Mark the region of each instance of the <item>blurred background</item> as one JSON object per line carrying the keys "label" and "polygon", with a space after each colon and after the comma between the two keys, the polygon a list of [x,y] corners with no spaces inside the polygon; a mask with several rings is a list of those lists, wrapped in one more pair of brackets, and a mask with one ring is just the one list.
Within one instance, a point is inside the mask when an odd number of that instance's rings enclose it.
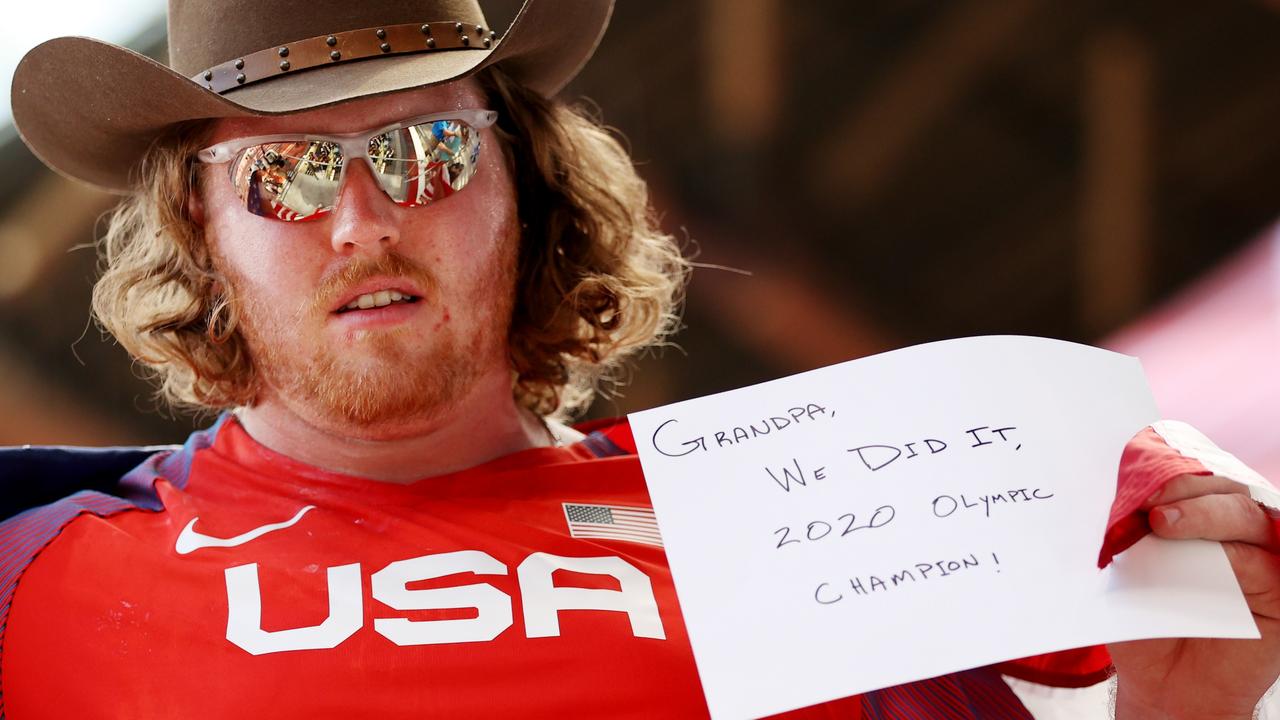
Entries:
{"label": "blurred background", "polygon": [[[565,95],[589,99],[605,122],[626,137],[667,229],[683,238],[699,262],[737,270],[698,269],[690,289],[679,347],[637,362],[629,387],[593,407],[592,416],[612,415],[731,388],[910,344],[972,334],[1028,333],[1106,346],[1141,357],[1165,416],[1189,421],[1267,476],[1280,477],[1280,235],[1270,229],[1280,208],[1280,0],[1169,2],[1165,0],[858,0],[621,0],[600,51]],[[97,261],[92,245],[113,198],[45,171],[6,125],[0,135],[0,396],[0,444],[43,443],[111,444],[176,442],[207,419],[173,418],[157,407],[139,370],[91,323],[87,309]],[[49,36],[86,33],[164,59],[164,2],[136,0],[95,7],[83,2],[5,11],[3,70],[9,78],[20,54]],[[516,0],[485,2],[491,26],[504,29],[518,6]]]}

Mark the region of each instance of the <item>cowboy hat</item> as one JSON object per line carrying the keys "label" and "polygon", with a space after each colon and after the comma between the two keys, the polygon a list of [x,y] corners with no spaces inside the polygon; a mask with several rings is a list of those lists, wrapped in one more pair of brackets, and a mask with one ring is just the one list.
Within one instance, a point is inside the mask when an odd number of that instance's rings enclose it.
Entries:
{"label": "cowboy hat", "polygon": [[195,119],[279,115],[454,80],[498,63],[513,78],[543,95],[552,96],[571,80],[594,51],[611,14],[612,0],[526,0],[501,38],[487,25],[477,0],[169,0],[169,67],[125,48],[90,38],[60,37],[29,50],[15,72],[12,88],[13,120],[23,140],[44,163],[63,174],[113,192],[128,192],[138,165],[153,139],[176,123]]}

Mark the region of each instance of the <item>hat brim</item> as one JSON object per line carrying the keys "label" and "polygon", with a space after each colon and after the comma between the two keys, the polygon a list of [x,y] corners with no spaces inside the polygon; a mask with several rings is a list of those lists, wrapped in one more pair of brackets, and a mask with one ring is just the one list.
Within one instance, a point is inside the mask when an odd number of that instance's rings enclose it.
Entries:
{"label": "hat brim", "polygon": [[289,114],[371,96],[397,92],[460,79],[497,63],[516,80],[547,97],[555,94],[576,75],[597,47],[612,10],[612,0],[526,0],[505,34],[491,49],[463,50],[373,58],[277,77],[218,95],[164,65],[134,51],[91,38],[59,37],[30,50],[16,69],[11,92],[14,122],[22,139],[45,164],[64,175],[111,192],[129,192],[139,162],[157,136],[173,125],[188,120]]}

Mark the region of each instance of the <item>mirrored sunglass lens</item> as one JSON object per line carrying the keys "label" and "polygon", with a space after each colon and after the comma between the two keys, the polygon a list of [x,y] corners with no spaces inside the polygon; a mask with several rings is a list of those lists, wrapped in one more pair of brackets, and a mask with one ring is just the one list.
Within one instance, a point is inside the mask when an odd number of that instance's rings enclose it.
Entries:
{"label": "mirrored sunglass lens", "polygon": [[287,221],[301,221],[318,217],[332,210],[337,197],[344,157],[340,146],[327,141],[292,141],[263,144],[246,149],[231,164],[232,181],[247,209],[255,215]]}
{"label": "mirrored sunglass lens", "polygon": [[397,203],[407,207],[423,205],[445,198],[466,186],[476,171],[480,145],[480,132],[461,120],[441,120],[433,122],[401,128],[370,138],[368,153],[382,188]]}

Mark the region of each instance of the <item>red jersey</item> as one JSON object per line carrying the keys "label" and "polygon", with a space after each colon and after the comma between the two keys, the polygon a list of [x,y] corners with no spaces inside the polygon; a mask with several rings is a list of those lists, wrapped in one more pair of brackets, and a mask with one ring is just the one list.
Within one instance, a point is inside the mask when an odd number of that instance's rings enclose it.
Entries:
{"label": "red jersey", "polygon": [[[0,528],[0,599],[6,612],[0,669],[4,714],[11,718],[217,718],[244,715],[275,718],[372,717],[703,717],[707,711],[643,478],[625,423],[611,426],[570,447],[529,449],[461,472],[400,485],[325,472],[274,453],[253,441],[234,418],[192,436],[184,447],[157,453],[125,476],[115,494],[84,492],[9,519]],[[788,717],[911,717],[937,703],[940,717],[1029,717],[994,669],[986,668],[804,709]],[[1076,663],[1076,679],[1106,668],[1105,655],[1093,654],[1091,667]]]}

